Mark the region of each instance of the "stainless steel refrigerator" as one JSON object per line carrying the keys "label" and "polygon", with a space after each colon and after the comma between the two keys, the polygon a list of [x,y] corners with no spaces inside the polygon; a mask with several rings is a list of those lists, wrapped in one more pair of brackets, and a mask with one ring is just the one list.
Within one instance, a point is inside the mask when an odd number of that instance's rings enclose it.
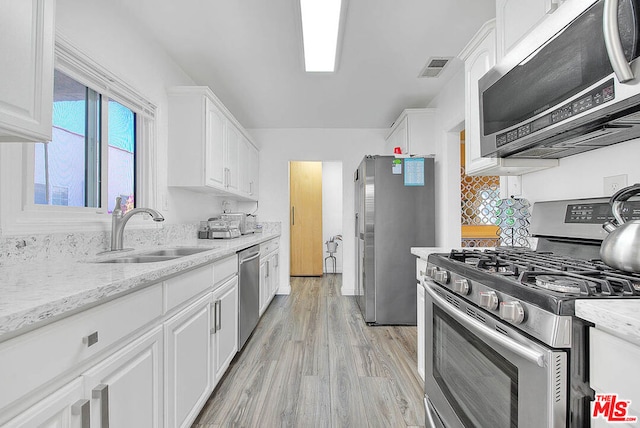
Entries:
{"label": "stainless steel refrigerator", "polygon": [[415,257],[410,254],[410,247],[435,246],[434,167],[434,158],[428,157],[396,158],[392,156],[366,156],[354,173],[355,189],[355,219],[356,249],[356,297],[365,321],[370,324],[387,325],[416,325],[417,299]]}

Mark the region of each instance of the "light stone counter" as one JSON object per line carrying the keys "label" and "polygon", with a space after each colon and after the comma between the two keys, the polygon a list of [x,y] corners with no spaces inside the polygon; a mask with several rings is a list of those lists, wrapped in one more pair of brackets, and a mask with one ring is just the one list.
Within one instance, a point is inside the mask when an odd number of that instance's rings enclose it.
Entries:
{"label": "light stone counter", "polygon": [[427,260],[429,254],[436,253],[442,253],[449,254],[451,251],[451,247],[412,247],[410,253],[422,259]]}
{"label": "light stone counter", "polygon": [[[0,342],[32,329],[107,301],[159,281],[165,278],[228,256],[242,249],[280,236],[279,231],[269,232],[264,232],[233,239],[217,240],[204,240],[192,239],[175,242],[171,245],[156,246],[113,255],[89,258],[80,261],[66,260],[22,261],[12,264],[0,266]],[[167,261],[148,263],[96,263],[109,258],[133,255],[141,252],[178,246],[197,247],[207,248],[207,251]]]}
{"label": "light stone counter", "polygon": [[581,318],[595,324],[597,328],[640,346],[640,299],[628,299],[624,300],[616,299],[606,299],[604,300],[595,299],[591,300],[577,300],[575,304],[576,315]]}

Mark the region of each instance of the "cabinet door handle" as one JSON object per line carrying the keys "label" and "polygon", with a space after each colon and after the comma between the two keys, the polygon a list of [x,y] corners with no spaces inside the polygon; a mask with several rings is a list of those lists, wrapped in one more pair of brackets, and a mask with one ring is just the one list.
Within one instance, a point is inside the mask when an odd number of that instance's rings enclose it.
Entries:
{"label": "cabinet door handle", "polygon": [[271,260],[267,261],[266,272],[266,277],[269,277],[270,275],[270,261]]}
{"label": "cabinet door handle", "polygon": [[547,0],[545,6],[545,13],[548,14],[552,14],[558,7],[558,0]]}
{"label": "cabinet door handle", "polygon": [[295,225],[295,207],[292,207],[292,225]]}
{"label": "cabinet door handle", "polygon": [[217,300],[215,303],[216,311],[215,309],[216,317],[216,321],[215,325],[216,331],[222,330],[221,329],[221,300]]}
{"label": "cabinet door handle", "polygon": [[276,254],[275,257],[275,268],[278,268],[279,266],[279,254]]}
{"label": "cabinet door handle", "polygon": [[74,403],[71,407],[71,411],[72,415],[79,415],[81,420],[81,425],[80,423],[81,428],[90,428],[90,400],[86,399],[81,399]]}
{"label": "cabinet door handle", "polygon": [[92,391],[92,398],[96,399],[100,399],[100,412],[101,428],[109,428],[109,393],[107,384],[98,384]]}
{"label": "cabinet door handle", "polygon": [[98,331],[96,331],[83,338],[83,343],[87,345],[87,347],[91,347],[93,345],[98,342]]}
{"label": "cabinet door handle", "polygon": [[217,327],[217,301],[214,301],[213,303],[211,323],[212,327],[210,329],[210,334],[215,334],[217,330],[216,325]]}

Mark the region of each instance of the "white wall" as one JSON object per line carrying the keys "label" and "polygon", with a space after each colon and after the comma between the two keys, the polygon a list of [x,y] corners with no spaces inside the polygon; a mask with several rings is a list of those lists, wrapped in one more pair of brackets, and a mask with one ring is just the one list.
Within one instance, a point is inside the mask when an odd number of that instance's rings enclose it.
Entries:
{"label": "white wall", "polygon": [[604,192],[603,177],[628,174],[628,185],[640,182],[640,169],[638,165],[640,158],[640,139],[626,142],[561,159],[558,167],[524,175],[522,179],[522,195],[531,202],[546,200],[550,200],[612,196]]}
{"label": "white wall", "polygon": [[342,293],[349,295],[354,294],[355,267],[354,232],[354,215],[353,173],[365,155],[384,153],[384,138],[388,130],[382,129],[254,129],[250,133],[261,143],[260,160],[260,207],[258,213],[261,219],[281,222],[283,226],[280,244],[281,263],[280,294],[286,294],[290,292],[289,274],[290,258],[289,209],[288,163],[293,160],[308,161],[342,161],[343,192],[342,196],[343,202],[342,222],[343,226],[343,280]]}
{"label": "white wall", "polygon": [[465,104],[464,83],[464,71],[460,60],[453,60],[458,62],[458,71],[450,79],[443,88],[427,107],[436,109],[435,130],[434,135],[436,186],[436,246],[443,247],[459,247],[461,240],[460,215],[460,160],[459,133],[464,127],[464,108]]}
{"label": "white wall", "polygon": [[[327,242],[330,238],[336,235],[342,235],[343,225],[343,170],[341,161],[328,161],[322,163],[322,211],[323,243]],[[337,252],[333,255],[336,259],[336,273],[342,273],[343,261],[343,242],[338,240]],[[329,258],[326,262],[326,267],[325,272],[333,272],[333,265]],[[324,257],[328,256],[326,244],[323,244]]]}

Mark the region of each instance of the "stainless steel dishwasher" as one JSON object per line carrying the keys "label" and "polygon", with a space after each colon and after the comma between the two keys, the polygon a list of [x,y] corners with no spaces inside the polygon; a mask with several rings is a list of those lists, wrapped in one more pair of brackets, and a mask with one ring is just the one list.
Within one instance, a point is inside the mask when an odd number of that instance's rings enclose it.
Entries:
{"label": "stainless steel dishwasher", "polygon": [[239,299],[239,318],[238,341],[238,350],[241,350],[256,326],[259,318],[259,290],[260,246],[256,245],[239,252],[238,253]]}

